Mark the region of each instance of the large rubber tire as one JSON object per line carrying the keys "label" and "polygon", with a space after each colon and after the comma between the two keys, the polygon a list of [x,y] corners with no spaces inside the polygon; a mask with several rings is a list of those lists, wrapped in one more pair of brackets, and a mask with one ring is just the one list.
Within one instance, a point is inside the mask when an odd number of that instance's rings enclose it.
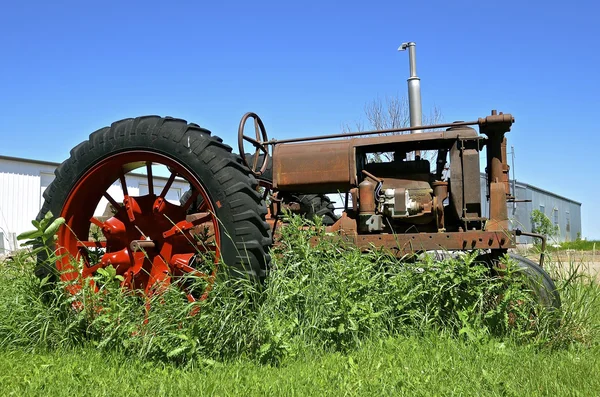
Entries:
{"label": "large rubber tire", "polygon": [[316,194],[282,194],[281,198],[284,203],[295,202],[300,203],[300,211],[302,215],[311,220],[317,217],[322,219],[323,224],[327,226],[332,225],[336,222],[338,218],[335,212],[334,204],[331,201],[326,195]]}
{"label": "large rubber tire", "polygon": [[[335,207],[328,196],[321,194],[308,194],[286,193],[281,193],[280,198],[284,203],[297,202],[300,206],[300,214],[311,220],[316,217],[320,217],[324,225],[328,226],[334,224],[339,218],[335,213]],[[269,183],[272,183],[273,175],[272,164],[272,158],[268,158],[267,167],[264,174],[258,178]],[[250,154],[247,154],[248,162],[254,162],[254,155]],[[260,155],[259,160],[259,164],[262,160],[264,155]]]}
{"label": "large rubber tire", "polygon": [[531,260],[514,253],[509,253],[508,255],[517,265],[520,271],[526,276],[529,286],[540,304],[545,307],[551,309],[559,309],[561,305],[560,296],[554,282],[548,273],[540,266]]}
{"label": "large rubber tire", "polygon": [[[272,241],[270,229],[265,221],[266,206],[257,190],[257,181],[240,159],[220,138],[211,136],[210,131],[180,119],[145,116],[116,122],[91,134],[88,140],[81,143],[71,150],[70,157],[55,170],[56,178],[44,192],[45,201],[39,214],[39,220],[50,210],[57,217],[62,211],[73,188],[95,164],[115,154],[126,152],[146,151],[164,156],[176,161],[197,178],[208,194],[220,223],[221,257],[233,275],[261,281],[265,276],[270,259],[268,251]],[[48,275],[49,270],[41,265],[35,273],[41,277]]]}

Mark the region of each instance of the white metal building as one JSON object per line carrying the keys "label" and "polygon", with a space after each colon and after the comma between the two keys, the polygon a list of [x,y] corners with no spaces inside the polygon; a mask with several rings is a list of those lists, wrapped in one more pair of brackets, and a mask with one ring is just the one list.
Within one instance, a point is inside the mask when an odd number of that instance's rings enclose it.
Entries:
{"label": "white metal building", "polygon": [[[558,229],[558,233],[550,239],[550,243],[572,241],[582,237],[581,210],[581,203],[563,196],[520,181],[511,180],[510,185],[518,202],[507,202],[509,220],[511,229],[518,229],[529,232],[534,231],[531,218],[532,211],[537,209],[544,213]],[[489,209],[487,203],[487,176],[483,172],[480,177],[483,216],[488,217]],[[520,243],[531,243],[535,241],[529,237],[521,236],[516,239]]]}
{"label": "white metal building", "polygon": [[[0,254],[17,249],[19,244],[15,237],[21,233],[33,229],[31,222],[37,215],[44,202],[43,193],[54,178],[54,170],[58,167],[58,163],[37,160],[0,156]],[[144,195],[149,192],[147,176],[140,174],[127,174],[126,180],[129,194],[133,196]],[[176,179],[166,196],[167,200],[178,203],[180,198],[190,186],[185,181]],[[109,188],[108,192],[116,201],[122,201],[123,195],[119,182]],[[154,175],[154,190],[160,192],[166,183],[167,178]],[[96,215],[101,215],[108,202],[104,197],[99,206]]]}

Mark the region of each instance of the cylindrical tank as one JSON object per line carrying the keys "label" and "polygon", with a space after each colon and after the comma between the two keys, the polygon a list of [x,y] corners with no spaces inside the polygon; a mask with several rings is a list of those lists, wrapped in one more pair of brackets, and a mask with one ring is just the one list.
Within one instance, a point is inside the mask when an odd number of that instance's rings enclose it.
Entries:
{"label": "cylindrical tank", "polygon": [[368,179],[366,179],[360,183],[358,187],[359,195],[358,200],[359,204],[358,225],[359,232],[364,233],[375,232],[381,230],[381,215],[375,215],[376,204],[375,197],[375,189],[376,185]]}
{"label": "cylindrical tank", "polygon": [[375,199],[375,184],[368,179],[366,179],[360,183],[358,187],[359,189],[359,213],[371,215],[375,213],[376,206]]}

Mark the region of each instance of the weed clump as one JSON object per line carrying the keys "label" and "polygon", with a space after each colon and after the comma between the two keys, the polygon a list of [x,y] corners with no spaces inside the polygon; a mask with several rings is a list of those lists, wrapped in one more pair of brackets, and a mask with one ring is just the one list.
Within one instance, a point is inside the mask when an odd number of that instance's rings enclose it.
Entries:
{"label": "weed clump", "polygon": [[[578,343],[593,343],[597,340],[599,291],[598,285],[576,277],[567,277],[558,285],[563,298],[563,309],[548,310],[538,304],[526,280],[510,260],[505,258],[502,275],[482,263],[478,252],[436,259],[429,254],[400,260],[379,249],[364,253],[344,242],[342,235],[338,240],[322,239],[325,231],[318,221],[312,222],[293,216],[281,230],[282,243],[272,250],[272,267],[264,285],[257,285],[248,280],[229,278],[224,263],[206,300],[189,303],[176,285],[150,297],[120,289],[117,273],[109,267],[95,276],[97,292],[86,283],[73,295],[62,281],[50,284],[49,278],[39,279],[32,274],[36,259],[25,252],[0,266],[0,346],[4,348],[48,349],[92,346],[103,351],[116,351],[141,358],[197,366],[214,365],[215,361],[246,358],[263,363],[277,364],[305,352],[350,351],[369,341],[405,335],[418,336],[434,332],[477,343],[494,338],[555,347]],[[203,279],[190,280],[202,288]]]}

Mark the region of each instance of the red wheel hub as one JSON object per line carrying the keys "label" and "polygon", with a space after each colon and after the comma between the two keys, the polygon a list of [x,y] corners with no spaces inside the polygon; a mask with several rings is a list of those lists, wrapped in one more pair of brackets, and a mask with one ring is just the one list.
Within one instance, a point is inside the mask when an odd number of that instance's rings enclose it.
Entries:
{"label": "red wheel hub", "polygon": [[[65,218],[65,224],[59,231],[57,243],[59,254],[64,254],[56,264],[63,281],[70,281],[91,277],[101,268],[113,266],[123,278],[122,286],[131,289],[142,290],[147,293],[175,282],[184,289],[189,300],[193,301],[205,295],[213,281],[220,255],[220,234],[214,206],[203,185],[191,171],[175,160],[160,154],[141,150],[115,154],[96,164],[79,179],[69,193],[60,215]],[[127,173],[145,167],[149,194],[141,196],[129,195],[126,178]],[[190,184],[191,194],[185,202],[175,204],[167,200],[166,196],[176,178],[182,178]],[[160,193],[154,190],[155,179],[152,173],[152,166],[163,165],[171,173]],[[107,219],[102,219],[95,214],[103,196],[112,206],[114,214]],[[192,290],[189,276],[204,278],[208,284],[204,291],[197,293]],[[120,183],[123,195],[123,202],[119,204],[107,191],[114,183]],[[100,233],[99,238],[89,238],[92,225],[96,226]],[[81,283],[74,283],[71,292],[75,293],[81,289]],[[74,264],[83,261],[83,268],[79,269]]]}

